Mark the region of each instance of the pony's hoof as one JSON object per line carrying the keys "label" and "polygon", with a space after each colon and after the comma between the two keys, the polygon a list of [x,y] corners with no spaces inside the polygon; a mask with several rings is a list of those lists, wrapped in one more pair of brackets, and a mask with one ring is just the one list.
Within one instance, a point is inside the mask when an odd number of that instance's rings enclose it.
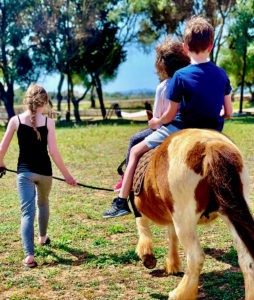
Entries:
{"label": "pony's hoof", "polygon": [[153,256],[155,255],[146,255],[144,259],[143,258],[143,263],[146,268],[151,269],[155,268],[157,263],[157,261],[155,257]]}

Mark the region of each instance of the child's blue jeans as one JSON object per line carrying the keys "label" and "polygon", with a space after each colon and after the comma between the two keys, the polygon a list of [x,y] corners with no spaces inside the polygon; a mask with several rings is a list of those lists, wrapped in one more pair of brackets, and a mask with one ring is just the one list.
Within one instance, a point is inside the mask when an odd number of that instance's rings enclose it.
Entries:
{"label": "child's blue jeans", "polygon": [[30,172],[24,172],[17,175],[17,186],[20,200],[21,210],[21,234],[25,255],[34,255],[34,221],[36,209],[36,202],[38,209],[38,228],[39,236],[45,236],[47,231],[49,216],[49,194],[51,189],[52,183],[52,176],[46,176]]}

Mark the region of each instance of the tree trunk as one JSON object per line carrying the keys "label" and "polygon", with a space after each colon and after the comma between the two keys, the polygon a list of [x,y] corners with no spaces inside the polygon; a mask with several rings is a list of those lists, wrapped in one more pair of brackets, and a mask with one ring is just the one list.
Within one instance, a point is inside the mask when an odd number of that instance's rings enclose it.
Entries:
{"label": "tree trunk", "polygon": [[75,98],[74,93],[74,88],[71,76],[70,74],[68,77],[69,78],[68,89],[68,94],[70,99],[73,104],[74,108],[74,112],[75,122],[81,122],[81,120],[79,112],[79,101]]}
{"label": "tree trunk", "polygon": [[67,75],[67,107],[66,118],[66,122],[70,122],[71,118],[70,106],[71,100],[71,76],[69,72]]}
{"label": "tree trunk", "polygon": [[61,112],[61,102],[63,98],[62,94],[61,93],[64,80],[64,74],[61,73],[60,78],[57,89],[57,111],[60,112]]}
{"label": "tree trunk", "polygon": [[239,113],[240,113],[241,115],[242,111],[244,96],[244,84],[246,69],[247,50],[247,47],[245,47],[243,55],[243,66],[242,73],[241,84],[240,101]]}
{"label": "tree trunk", "polygon": [[81,120],[79,112],[79,101],[77,101],[74,97],[72,101],[74,108],[74,113],[75,121],[77,122],[81,122]]}
{"label": "tree trunk", "polygon": [[7,90],[6,92],[3,85],[0,81],[0,98],[3,100],[6,111],[8,115],[8,120],[15,115],[14,106],[14,99],[13,84],[8,84]]}
{"label": "tree trunk", "polygon": [[106,117],[106,110],[104,105],[102,89],[101,85],[101,81],[98,75],[94,75],[94,79],[96,84],[96,90],[98,97],[100,105],[100,107],[103,119],[107,118]]}
{"label": "tree trunk", "polygon": [[95,102],[94,89],[94,85],[92,85],[90,93],[91,107],[92,108],[96,108]]}

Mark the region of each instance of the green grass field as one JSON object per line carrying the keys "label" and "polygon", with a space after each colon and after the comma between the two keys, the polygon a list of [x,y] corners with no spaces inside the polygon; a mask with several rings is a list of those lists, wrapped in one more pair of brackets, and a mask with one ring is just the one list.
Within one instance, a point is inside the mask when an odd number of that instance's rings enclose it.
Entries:
{"label": "green grass field", "polygon": [[[85,188],[75,188],[55,180],[50,199],[50,220],[48,233],[52,241],[51,247],[43,247],[36,245],[36,260],[39,266],[34,269],[26,269],[22,266],[23,252],[20,236],[20,210],[15,181],[15,174],[7,173],[0,181],[0,299],[12,300],[21,299],[62,299],[69,300],[88,299],[99,300],[120,299],[127,300],[156,299],[167,300],[169,290],[174,289],[182,277],[182,273],[176,276],[166,275],[163,270],[164,258],[167,246],[164,228],[153,227],[156,255],[158,259],[157,267],[153,270],[146,270],[135,253],[137,235],[134,217],[130,215],[115,219],[104,220],[101,214],[111,203],[115,193]],[[124,158],[130,135],[146,127],[145,123],[116,122],[94,123],[83,125],[57,128],[57,137],[59,148],[66,163],[78,182],[99,187],[112,188],[119,178],[116,169],[118,165]],[[218,220],[209,226],[197,228],[206,257],[200,280],[198,299],[229,300],[244,299],[243,277],[238,266],[236,253],[228,229]],[[227,120],[224,132],[231,137],[240,148],[248,164],[251,180],[251,207],[254,208],[253,178],[254,174],[254,147],[253,143],[254,117],[243,117]],[[15,170],[18,150],[16,137],[12,142],[5,161],[8,168]],[[185,266],[185,258],[181,247],[180,254]],[[0,139],[3,135],[5,128],[0,128]],[[54,175],[62,176],[54,167]]]}

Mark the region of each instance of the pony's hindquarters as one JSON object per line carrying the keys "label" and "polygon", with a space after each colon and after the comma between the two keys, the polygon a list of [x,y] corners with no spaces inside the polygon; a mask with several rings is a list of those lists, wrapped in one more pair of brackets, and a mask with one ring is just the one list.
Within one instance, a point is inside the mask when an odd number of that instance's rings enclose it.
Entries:
{"label": "pony's hindquarters", "polygon": [[201,129],[186,129],[170,136],[160,145],[151,158],[144,181],[144,189],[137,199],[136,206],[141,213],[156,223],[163,225],[169,225],[173,223],[176,235],[182,245],[187,258],[187,265],[184,277],[176,289],[169,294],[169,299],[180,300],[192,300],[197,298],[199,276],[202,268],[204,257],[196,232],[196,226],[202,216],[209,216],[219,213],[227,223],[232,232],[238,253],[239,263],[244,275],[246,299],[254,299],[254,273],[253,269],[254,263],[254,222],[247,203],[249,186],[248,177],[240,151],[227,137],[215,131]]}
{"label": "pony's hindquarters", "polygon": [[245,291],[245,299],[250,300],[254,299],[254,221],[248,205],[249,193],[249,181],[248,172],[240,153],[237,149],[232,149],[230,146],[220,143],[217,148],[208,150],[207,156],[204,160],[205,169],[203,173],[207,176],[209,185],[213,192],[219,207],[219,212],[222,218],[230,230],[238,253],[238,261],[244,277]]}

